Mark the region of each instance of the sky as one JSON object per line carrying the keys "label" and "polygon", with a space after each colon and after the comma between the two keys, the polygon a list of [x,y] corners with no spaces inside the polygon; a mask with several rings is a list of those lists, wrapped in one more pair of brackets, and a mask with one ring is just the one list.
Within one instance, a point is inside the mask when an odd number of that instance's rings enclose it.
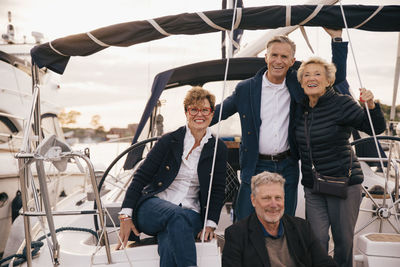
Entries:
{"label": "sky", "polygon": [[[91,127],[90,122],[93,115],[101,115],[100,123],[107,129],[114,127],[126,127],[128,123],[137,123],[146,103],[154,76],[158,73],[171,68],[200,61],[220,58],[220,32],[195,36],[172,36],[159,40],[124,48],[109,48],[88,57],[72,57],[63,76],[54,75],[54,79],[61,85],[53,101],[68,111],[73,110],[81,112],[76,127]],[[144,1],[122,0],[62,0],[0,0],[0,33],[5,33],[7,22],[7,11],[11,11],[17,39],[34,31],[43,32],[46,41],[72,34],[82,33],[101,27],[123,22],[153,18],[181,13],[219,9],[222,1],[214,0],[195,1],[191,0],[174,0],[164,1],[148,0]],[[344,40],[351,39],[355,57],[363,86],[371,90],[381,102],[391,105],[398,40],[399,33],[374,33],[357,30],[349,30],[349,36],[345,30],[342,35]],[[316,55],[330,60],[330,38],[321,28],[305,28]],[[297,43],[296,58],[300,60],[313,56],[298,30],[288,36]],[[176,108],[165,116],[173,116],[176,111],[182,119],[181,106],[184,92],[167,94],[163,99]],[[355,92],[360,85],[351,50],[348,59],[348,81]],[[244,0],[245,7],[279,4],[301,4],[305,1],[276,1]],[[361,1],[343,0],[342,4],[399,4],[398,0],[365,0]],[[242,41],[241,48],[257,39],[265,31],[245,31]],[[221,100],[222,95],[217,95],[217,102]]]}

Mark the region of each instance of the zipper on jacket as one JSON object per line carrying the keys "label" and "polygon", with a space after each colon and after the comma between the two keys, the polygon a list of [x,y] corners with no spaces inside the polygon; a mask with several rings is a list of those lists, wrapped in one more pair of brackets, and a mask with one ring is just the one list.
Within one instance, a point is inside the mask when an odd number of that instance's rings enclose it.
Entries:
{"label": "zipper on jacket", "polygon": [[[313,111],[311,110],[310,112],[306,110],[304,113],[304,129],[306,141],[309,152],[309,160],[311,164],[311,169],[315,171],[316,171],[316,169],[314,163],[312,159],[311,150],[311,128],[313,120]],[[309,116],[311,113],[311,117],[309,120]]]}

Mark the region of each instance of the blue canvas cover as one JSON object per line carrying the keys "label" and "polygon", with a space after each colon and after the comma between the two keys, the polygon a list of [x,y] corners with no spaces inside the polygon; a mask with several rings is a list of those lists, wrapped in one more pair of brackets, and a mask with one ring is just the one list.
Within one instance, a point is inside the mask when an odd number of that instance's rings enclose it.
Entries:
{"label": "blue canvas cover", "polygon": [[[152,26],[149,19],[118,24],[105,27],[86,33],[77,34],[57,39],[34,47],[31,51],[32,60],[40,68],[45,67],[59,74],[63,73],[71,56],[87,56],[100,51],[110,46],[125,47],[166,37]],[[237,29],[248,30],[271,29],[293,25],[314,26],[321,26],[331,28],[345,28],[341,12],[340,6],[323,6],[315,17],[310,16],[319,7],[315,5],[295,5],[290,7],[290,13],[287,6],[270,6],[246,8],[242,9],[240,22]],[[343,6],[349,28],[357,28],[361,30],[386,32],[391,31],[400,32],[400,5],[388,5],[379,10],[379,6],[354,5]],[[177,15],[161,17],[153,19],[167,34],[176,35],[180,34],[193,35],[220,31],[221,30],[210,26],[196,13],[185,13]],[[226,30],[230,30],[232,23],[233,9],[202,12],[213,23]],[[309,17],[313,18],[305,22]],[[378,10],[380,11],[373,15]]]}

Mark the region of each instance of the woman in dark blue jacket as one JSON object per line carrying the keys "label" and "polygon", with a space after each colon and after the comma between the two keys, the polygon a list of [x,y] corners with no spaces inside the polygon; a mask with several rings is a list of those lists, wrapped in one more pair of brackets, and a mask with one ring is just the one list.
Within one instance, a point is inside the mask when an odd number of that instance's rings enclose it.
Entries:
{"label": "woman in dark blue jacket", "polygon": [[[184,108],[187,121],[187,125],[161,137],[149,153],[143,163],[135,173],[132,181],[127,191],[120,214],[120,236],[125,247],[131,230],[138,236],[140,230],[149,235],[157,235],[160,258],[160,266],[196,266],[196,256],[195,237],[201,237],[206,210],[208,192],[210,183],[213,155],[216,139],[211,134],[209,127],[214,111],[215,97],[206,90],[200,87],[194,87],[187,94],[184,101]],[[217,225],[224,200],[227,151],[225,144],[219,139],[217,149],[214,173],[205,233],[205,240],[211,240],[214,236],[214,231]]]}
{"label": "woman in dark blue jacket", "polygon": [[[352,255],[354,228],[356,223],[361,202],[361,184],[363,180],[363,174],[359,163],[351,148],[349,141],[352,127],[372,135],[372,132],[366,110],[349,96],[339,94],[332,88],[335,78],[336,67],[319,58],[311,58],[310,60],[303,62],[298,71],[298,78],[307,97],[304,103],[299,104],[296,114],[296,127],[295,132],[301,160],[302,182],[304,186],[306,205],[306,217],[323,247],[328,251],[329,237],[329,226],[331,230],[335,247],[334,254],[334,259],[339,266],[352,266]],[[342,198],[325,194],[318,194],[313,189],[314,183],[312,169],[313,164],[316,171],[325,176],[340,177],[349,177],[347,186],[340,190],[347,191],[347,198]],[[374,103],[372,92],[361,88],[361,97],[367,104],[377,134],[382,133],[386,126],[384,118],[378,103]]]}

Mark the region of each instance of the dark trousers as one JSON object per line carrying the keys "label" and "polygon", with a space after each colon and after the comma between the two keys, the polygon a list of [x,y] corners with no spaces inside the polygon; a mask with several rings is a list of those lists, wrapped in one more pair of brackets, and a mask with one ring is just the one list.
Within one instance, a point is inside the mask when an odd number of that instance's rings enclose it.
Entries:
{"label": "dark trousers", "polygon": [[358,184],[347,187],[347,198],[343,199],[331,196],[321,195],[312,193],[310,188],[304,187],[306,203],[306,218],[309,222],[316,236],[319,240],[323,248],[328,252],[329,242],[329,228],[330,226],[334,243],[334,259],[339,267],[351,267],[353,259],[353,246],[354,230],[356,223],[362,198],[361,193],[361,185]]}

